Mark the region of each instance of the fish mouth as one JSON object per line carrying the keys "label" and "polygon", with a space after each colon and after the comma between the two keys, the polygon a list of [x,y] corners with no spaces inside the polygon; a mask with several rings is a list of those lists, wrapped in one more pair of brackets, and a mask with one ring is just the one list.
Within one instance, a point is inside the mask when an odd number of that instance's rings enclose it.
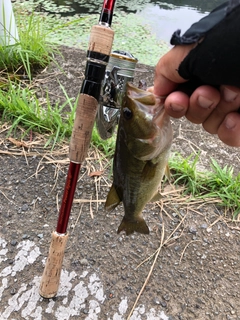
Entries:
{"label": "fish mouth", "polygon": [[153,93],[137,88],[131,83],[128,82],[127,85],[127,95],[131,100],[136,102],[140,104],[145,106],[145,108],[149,108],[150,114],[153,114],[154,106],[156,102],[156,97]]}
{"label": "fish mouth", "polygon": [[[140,111],[144,115],[143,117],[147,123],[150,131],[146,140],[146,141],[150,142],[155,140],[155,136],[159,134],[159,131],[165,131],[165,127],[169,127],[168,122],[170,122],[170,118],[166,112],[164,106],[164,101],[163,97],[157,96],[153,93],[149,91],[142,90],[132,85],[134,84],[127,82],[127,97],[134,107],[134,109]],[[139,139],[143,141],[146,139]]]}
{"label": "fish mouth", "polygon": [[133,100],[140,102],[141,110],[147,114],[149,119],[151,118],[154,124],[158,125],[156,126],[161,126],[161,123],[163,119],[167,114],[165,111],[164,104],[162,98],[154,95],[155,94],[150,93],[150,94],[146,96],[146,92],[145,91],[145,96],[136,98],[133,98]]}
{"label": "fish mouth", "polygon": [[130,100],[135,103],[137,103],[138,107],[142,111],[149,115],[148,116],[148,117],[152,116],[153,120],[159,117],[159,116],[162,112],[164,108],[164,99],[161,97],[157,96],[151,92],[149,91],[143,90],[139,88],[136,88],[132,83],[128,82],[127,85],[127,95]]}
{"label": "fish mouth", "polygon": [[159,101],[158,105],[156,102],[156,107],[154,109],[153,122],[156,126],[160,128],[164,126],[165,121],[169,121],[169,117],[164,107],[164,104],[160,104],[160,99],[158,98],[156,98],[156,100],[158,99]]}

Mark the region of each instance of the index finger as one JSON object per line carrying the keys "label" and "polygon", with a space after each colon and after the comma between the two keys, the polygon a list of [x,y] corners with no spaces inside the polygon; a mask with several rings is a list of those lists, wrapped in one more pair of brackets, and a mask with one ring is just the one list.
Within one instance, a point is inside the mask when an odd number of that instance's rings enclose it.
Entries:
{"label": "index finger", "polygon": [[155,70],[154,89],[154,93],[158,96],[163,96],[167,95],[173,91],[177,88],[178,84],[186,82],[187,80],[181,77],[178,72],[178,68],[180,64],[195,44],[194,45],[182,46],[176,46],[174,47],[160,59],[157,65]]}

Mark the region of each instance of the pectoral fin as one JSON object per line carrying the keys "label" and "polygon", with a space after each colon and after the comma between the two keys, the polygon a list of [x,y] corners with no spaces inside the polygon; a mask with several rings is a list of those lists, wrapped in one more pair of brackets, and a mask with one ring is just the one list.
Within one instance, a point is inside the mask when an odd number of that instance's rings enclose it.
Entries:
{"label": "pectoral fin", "polygon": [[150,201],[151,202],[153,202],[160,201],[163,197],[158,191],[152,198]]}
{"label": "pectoral fin", "polygon": [[121,201],[118,195],[114,186],[115,185],[112,185],[108,194],[107,199],[105,203],[105,209],[109,210],[108,211],[112,210],[118,206],[118,205]]}
{"label": "pectoral fin", "polygon": [[171,176],[170,169],[168,164],[167,163],[165,170],[165,175],[170,182]]}

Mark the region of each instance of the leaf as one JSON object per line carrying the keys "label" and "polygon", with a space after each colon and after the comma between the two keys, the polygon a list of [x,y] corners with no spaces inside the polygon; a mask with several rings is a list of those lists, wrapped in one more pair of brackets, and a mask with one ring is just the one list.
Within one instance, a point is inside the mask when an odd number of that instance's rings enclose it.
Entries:
{"label": "leaf", "polygon": [[13,138],[8,138],[9,141],[18,147],[22,147],[22,146],[27,148],[28,146],[24,141],[20,141]]}
{"label": "leaf", "polygon": [[104,173],[104,169],[103,171],[95,171],[90,173],[89,176],[91,177],[96,176],[100,176]]}

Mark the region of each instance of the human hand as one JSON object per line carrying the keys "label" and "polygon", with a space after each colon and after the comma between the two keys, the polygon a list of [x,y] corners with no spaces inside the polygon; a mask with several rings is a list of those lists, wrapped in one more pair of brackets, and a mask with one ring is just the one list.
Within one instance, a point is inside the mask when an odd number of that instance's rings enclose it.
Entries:
{"label": "human hand", "polygon": [[166,111],[171,117],[178,118],[184,116],[190,121],[194,123],[201,124],[206,131],[212,134],[217,134],[220,140],[230,146],[240,147],[240,115],[238,112],[240,105],[240,88],[222,85],[219,90],[208,85],[199,86],[189,97],[186,93],[176,90],[180,83],[188,82],[178,74],[177,69],[184,58],[195,45],[192,45],[176,46],[172,49],[160,59],[156,67],[155,78],[153,92],[158,96],[167,96],[164,103]]}

